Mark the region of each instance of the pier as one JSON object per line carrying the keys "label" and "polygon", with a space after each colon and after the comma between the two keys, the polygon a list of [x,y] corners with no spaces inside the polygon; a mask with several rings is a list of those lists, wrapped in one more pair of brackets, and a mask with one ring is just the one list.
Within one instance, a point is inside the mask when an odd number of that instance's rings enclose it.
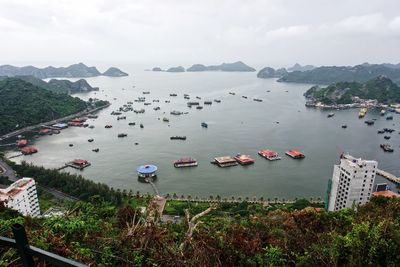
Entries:
{"label": "pier", "polygon": [[377,170],[377,175],[381,176],[397,184],[400,184],[400,178],[399,178],[392,174],[388,172],[378,169]]}

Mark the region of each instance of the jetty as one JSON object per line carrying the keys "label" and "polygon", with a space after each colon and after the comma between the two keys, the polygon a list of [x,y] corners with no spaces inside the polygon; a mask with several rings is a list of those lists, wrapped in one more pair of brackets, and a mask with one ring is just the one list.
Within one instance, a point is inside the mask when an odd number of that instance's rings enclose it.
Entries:
{"label": "jetty", "polygon": [[376,174],[385,178],[397,184],[400,184],[400,178],[399,178],[392,174],[388,172],[378,169],[377,168]]}

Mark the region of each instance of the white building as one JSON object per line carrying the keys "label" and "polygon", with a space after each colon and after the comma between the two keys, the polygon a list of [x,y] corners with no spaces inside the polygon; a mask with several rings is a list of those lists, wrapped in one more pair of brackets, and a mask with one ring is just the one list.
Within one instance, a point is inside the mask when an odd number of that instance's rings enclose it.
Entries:
{"label": "white building", "polygon": [[39,206],[37,194],[35,182],[33,178],[23,178],[18,180],[5,189],[0,189],[0,203],[9,208],[16,210],[25,216],[29,215],[30,216],[35,217],[40,215],[40,211]]}
{"label": "white building", "polygon": [[326,202],[326,208],[330,211],[336,211],[345,208],[350,208],[354,205],[361,205],[368,202],[372,194],[373,188],[378,162],[371,160],[364,160],[360,158],[355,158],[349,155],[342,155],[340,161],[340,165],[334,165],[334,169],[332,178],[329,182]]}

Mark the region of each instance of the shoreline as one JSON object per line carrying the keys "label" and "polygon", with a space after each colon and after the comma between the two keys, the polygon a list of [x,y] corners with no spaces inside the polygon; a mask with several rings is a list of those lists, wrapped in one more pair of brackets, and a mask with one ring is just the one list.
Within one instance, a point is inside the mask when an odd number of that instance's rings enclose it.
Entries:
{"label": "shoreline", "polygon": [[102,109],[109,107],[112,103],[108,103],[108,104],[89,110],[86,109],[76,113],[60,118],[50,121],[44,122],[26,127],[6,134],[0,136],[0,142],[8,139],[15,136],[23,133],[29,131],[33,130],[42,126],[50,125],[54,124],[77,117],[91,113],[96,112]]}

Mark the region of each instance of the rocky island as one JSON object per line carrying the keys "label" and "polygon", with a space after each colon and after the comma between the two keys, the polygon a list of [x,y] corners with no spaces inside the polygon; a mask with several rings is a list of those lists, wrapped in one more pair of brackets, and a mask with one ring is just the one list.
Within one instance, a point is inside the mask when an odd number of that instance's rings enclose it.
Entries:
{"label": "rocky island", "polygon": [[152,70],[152,71],[159,72],[164,71],[159,67],[154,67]]}
{"label": "rocky island", "polygon": [[241,61],[236,61],[238,62],[230,63],[223,63],[219,65],[214,65],[206,66],[202,64],[195,64],[191,66],[191,67],[186,70],[189,72],[212,71],[217,71],[238,72],[252,72],[256,71],[255,69],[247,65]]}
{"label": "rocky island", "polygon": [[387,77],[382,75],[363,83],[357,82],[342,82],[334,83],[326,87],[313,86],[303,95],[308,99],[307,106],[310,106],[326,108],[344,108],[359,107],[365,105],[378,107],[378,106],[395,104],[400,103],[400,87]]}
{"label": "rocky island", "polygon": [[0,66],[0,76],[7,76],[11,77],[16,76],[33,76],[40,79],[53,78],[61,77],[70,78],[88,77],[105,76],[119,77],[120,76],[125,76],[129,75],[116,68],[112,67],[102,74],[98,71],[96,67],[89,67],[82,63],[78,64],[74,64],[67,67],[60,67],[58,68],[50,66],[45,68],[38,68],[33,66],[29,66],[19,67],[8,65],[4,65]]}
{"label": "rocky island", "polygon": [[315,66],[311,65],[305,65],[303,66],[298,63],[295,63],[293,67],[288,68],[288,71],[292,72],[295,71],[307,71],[315,69]]}
{"label": "rocky island", "polygon": [[281,68],[276,70],[274,68],[270,67],[265,67],[258,72],[257,77],[260,78],[280,78],[287,74],[288,72],[285,68]]}
{"label": "rocky island", "polygon": [[181,66],[177,66],[179,67],[172,67],[168,69],[167,68],[167,72],[185,72],[185,69]]}
{"label": "rocky island", "polygon": [[398,63],[397,65],[391,64],[374,64],[364,63],[364,64],[353,66],[325,66],[319,67],[306,71],[293,71],[288,73],[277,81],[284,82],[311,83],[318,84],[328,84],[346,81],[365,82],[380,75],[384,75],[386,76],[396,83],[400,83],[400,67]]}
{"label": "rocky island", "polygon": [[[77,81],[73,82],[66,80],[52,79],[47,82],[33,76],[17,76],[13,77],[27,82],[44,89],[57,93],[71,94],[75,93],[84,92],[97,91],[100,89],[97,87],[92,87],[85,79],[81,79]],[[0,78],[0,80],[4,80],[9,77],[4,76]]]}

